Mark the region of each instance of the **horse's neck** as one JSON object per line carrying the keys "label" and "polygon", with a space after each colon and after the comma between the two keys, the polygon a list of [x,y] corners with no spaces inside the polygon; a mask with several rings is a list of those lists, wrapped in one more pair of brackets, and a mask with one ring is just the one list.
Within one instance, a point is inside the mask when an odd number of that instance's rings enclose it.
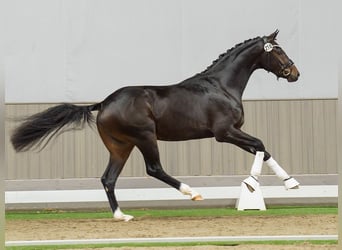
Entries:
{"label": "horse's neck", "polygon": [[223,75],[220,80],[220,85],[222,89],[233,94],[234,94],[235,97],[240,98],[241,98],[246,87],[249,79],[254,70],[252,70],[248,68],[239,68],[239,71],[235,71],[231,72],[227,71],[227,74]]}
{"label": "horse's neck", "polygon": [[244,91],[247,85],[249,79],[252,73],[258,68],[258,59],[260,55],[261,50],[255,48],[256,44],[253,45],[237,55],[232,54],[224,60],[219,63],[222,65],[217,65],[210,74],[219,84],[222,89],[237,98],[241,99]]}

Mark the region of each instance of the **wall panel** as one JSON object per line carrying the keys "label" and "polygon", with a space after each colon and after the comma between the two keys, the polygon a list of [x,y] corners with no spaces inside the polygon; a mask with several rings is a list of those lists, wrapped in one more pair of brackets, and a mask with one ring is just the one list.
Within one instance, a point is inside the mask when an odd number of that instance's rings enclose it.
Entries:
{"label": "wall panel", "polygon": [[[245,101],[245,123],[243,130],[261,139],[264,143],[267,149],[280,164],[292,174],[337,174],[336,127],[336,100],[332,99],[324,100],[287,100]],[[15,153],[9,142],[9,135],[16,124],[12,119],[32,114],[52,106],[52,104],[9,104],[5,106],[7,111],[6,130],[7,168],[6,179],[58,179],[94,177],[101,177],[108,161],[108,154],[99,137],[96,128],[87,127],[83,130],[64,133],[40,152]],[[179,176],[243,175],[248,175],[254,157],[233,145],[215,142],[214,138],[181,142],[159,142],[160,154],[165,170],[172,175]],[[134,149],[123,171],[122,176],[146,176],[143,158],[138,150]],[[264,167],[263,174],[271,174],[269,170]]]}
{"label": "wall panel", "polygon": [[329,1],[286,1],[285,6],[283,0],[236,1],[178,0],[143,0],[137,1],[117,0],[107,1],[83,0],[67,1],[54,0],[16,1],[3,1],[2,9],[5,9],[2,16],[5,27],[2,35],[4,54],[3,67],[6,85],[6,103],[88,102],[101,100],[114,90],[127,85],[176,83],[202,71],[224,51],[247,39],[270,34],[277,28],[280,30],[278,41],[301,71],[300,84],[274,84],[275,77],[261,70],[256,71],[251,78],[243,97],[248,100],[281,99],[302,99],[337,98],[337,70],[338,54],[335,49],[339,47],[342,34],[335,31],[340,29],[340,13],[342,2],[337,0]]}

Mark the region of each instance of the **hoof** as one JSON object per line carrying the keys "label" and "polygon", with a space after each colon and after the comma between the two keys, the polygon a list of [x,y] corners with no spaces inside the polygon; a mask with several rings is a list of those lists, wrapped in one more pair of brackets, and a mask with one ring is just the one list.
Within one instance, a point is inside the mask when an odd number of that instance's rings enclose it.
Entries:
{"label": "hoof", "polygon": [[297,181],[292,177],[289,178],[284,180],[284,184],[286,189],[288,190],[289,189],[298,189],[299,187],[299,182]]}
{"label": "hoof", "polygon": [[199,194],[196,195],[191,198],[191,200],[195,201],[199,201],[204,200],[202,196]]}
{"label": "hoof", "polygon": [[116,221],[123,221],[127,222],[133,219],[134,218],[133,216],[122,213],[123,212],[119,209],[121,208],[117,208],[113,215],[113,216]]}
{"label": "hoof", "polygon": [[258,181],[255,177],[251,176],[250,176],[244,180],[243,183],[245,183],[247,187],[250,192],[254,192],[256,189],[259,183]]}
{"label": "hoof", "polygon": [[123,221],[127,222],[133,219],[134,217],[130,215],[122,214],[124,215],[118,216],[114,216],[114,219],[117,221]]}
{"label": "hoof", "polygon": [[180,188],[179,187],[180,192],[184,194],[185,195],[189,195],[193,201],[198,201],[203,200],[202,196],[197,192],[191,188],[187,185],[183,183],[181,183]]}

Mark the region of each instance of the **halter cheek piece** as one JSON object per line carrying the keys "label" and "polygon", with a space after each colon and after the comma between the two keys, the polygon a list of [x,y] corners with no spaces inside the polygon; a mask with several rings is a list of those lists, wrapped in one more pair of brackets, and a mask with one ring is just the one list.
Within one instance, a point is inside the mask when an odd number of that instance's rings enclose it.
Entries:
{"label": "halter cheek piece", "polygon": [[[279,71],[279,75],[281,75],[285,77],[288,77],[291,73],[291,66],[294,64],[292,60],[290,58],[288,62],[289,63],[284,64],[279,60],[280,67],[281,67]],[[269,56],[271,51],[272,51],[274,47],[281,47],[278,45],[273,45],[272,43],[266,42],[265,42],[264,46],[264,50],[268,55],[268,66],[270,63],[270,56]]]}

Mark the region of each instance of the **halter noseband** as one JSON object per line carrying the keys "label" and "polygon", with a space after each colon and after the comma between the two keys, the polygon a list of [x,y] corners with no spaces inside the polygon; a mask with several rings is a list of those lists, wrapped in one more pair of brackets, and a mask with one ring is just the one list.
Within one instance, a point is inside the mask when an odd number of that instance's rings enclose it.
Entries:
{"label": "halter noseband", "polygon": [[[291,73],[291,67],[294,63],[290,58],[286,64],[284,64],[278,59],[281,69],[279,70],[279,74],[285,77],[288,77]],[[282,48],[278,45],[275,45],[269,42],[264,39],[264,50],[268,55],[267,59],[268,63],[269,66],[270,64],[270,52],[274,49],[272,48],[277,47]]]}

